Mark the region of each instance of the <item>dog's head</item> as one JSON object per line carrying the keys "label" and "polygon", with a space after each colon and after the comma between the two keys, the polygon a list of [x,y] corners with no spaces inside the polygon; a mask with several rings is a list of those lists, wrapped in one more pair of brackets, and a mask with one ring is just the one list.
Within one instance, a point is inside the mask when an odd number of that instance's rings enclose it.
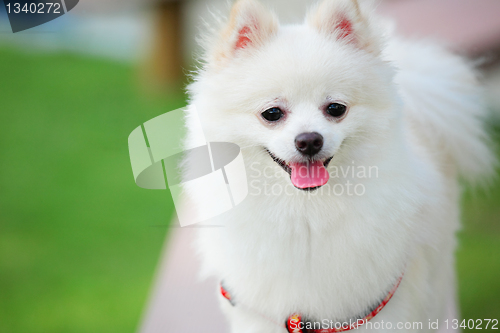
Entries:
{"label": "dog's head", "polygon": [[294,186],[301,189],[314,189],[323,185],[328,181],[327,165],[349,163],[359,154],[359,149],[383,150],[377,146],[378,139],[387,134],[396,115],[392,112],[395,96],[392,81],[393,72],[389,64],[383,60],[381,54],[382,32],[375,30],[369,17],[364,14],[355,0],[326,0],[310,11],[303,25],[280,26],[275,16],[255,0],[241,0],[234,5],[228,22],[217,38],[209,39],[206,65],[190,88],[209,140],[234,142],[245,148],[254,146],[254,157],[265,164],[275,162],[288,173]]}

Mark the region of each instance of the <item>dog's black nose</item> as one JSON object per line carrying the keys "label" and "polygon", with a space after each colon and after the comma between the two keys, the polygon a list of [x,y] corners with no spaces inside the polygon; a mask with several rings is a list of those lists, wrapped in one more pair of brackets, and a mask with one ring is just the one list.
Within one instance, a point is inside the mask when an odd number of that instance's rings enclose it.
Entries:
{"label": "dog's black nose", "polygon": [[298,151],[299,151],[303,154],[307,155],[312,156],[318,153],[321,149],[323,145],[323,138],[321,134],[314,132],[304,133],[298,135],[295,139],[295,145]]}

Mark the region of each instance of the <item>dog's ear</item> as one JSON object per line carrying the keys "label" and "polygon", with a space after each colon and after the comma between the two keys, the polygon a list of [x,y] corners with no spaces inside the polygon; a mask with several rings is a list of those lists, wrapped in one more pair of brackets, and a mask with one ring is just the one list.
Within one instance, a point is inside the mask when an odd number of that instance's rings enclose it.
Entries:
{"label": "dog's ear", "polygon": [[228,23],[221,33],[219,41],[214,53],[214,60],[219,62],[237,55],[238,52],[243,52],[249,49],[258,47],[275,34],[278,29],[278,22],[275,16],[265,8],[262,4],[255,0],[238,0],[232,8]]}
{"label": "dog's ear", "polygon": [[372,34],[370,27],[371,23],[368,16],[364,14],[357,0],[324,0],[315,7],[308,15],[306,20],[308,24],[323,33],[335,39],[343,41],[353,44],[370,52],[377,54],[379,53],[379,43],[378,38]]}

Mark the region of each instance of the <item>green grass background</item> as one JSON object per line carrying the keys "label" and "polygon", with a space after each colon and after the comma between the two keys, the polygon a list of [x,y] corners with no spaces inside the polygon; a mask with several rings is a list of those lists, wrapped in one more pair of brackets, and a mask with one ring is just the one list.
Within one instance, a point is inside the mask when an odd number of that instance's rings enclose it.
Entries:
{"label": "green grass background", "polygon": [[[65,54],[32,54],[0,47],[0,328],[0,332],[32,333],[37,332],[135,332],[146,301],[167,228],[157,226],[167,224],[172,213],[172,203],[167,192],[140,189],[134,183],[128,155],[127,137],[133,129],[151,118],[184,105],[184,96],[179,93],[155,97],[140,95],[138,87],[137,71],[129,66],[108,61],[86,58]],[[464,201],[465,228],[459,235],[461,243],[458,253],[458,268],[462,318],[500,318],[500,183],[495,183],[488,193],[468,193]]]}

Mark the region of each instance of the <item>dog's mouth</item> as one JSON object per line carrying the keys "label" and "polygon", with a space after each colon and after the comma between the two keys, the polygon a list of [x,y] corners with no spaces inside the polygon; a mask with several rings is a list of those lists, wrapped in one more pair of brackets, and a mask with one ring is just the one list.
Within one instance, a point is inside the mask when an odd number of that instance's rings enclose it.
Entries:
{"label": "dog's mouth", "polygon": [[323,160],[309,160],[301,162],[287,162],[277,157],[266,148],[266,150],[273,160],[285,170],[290,176],[291,181],[294,186],[299,189],[309,191],[315,190],[327,183],[329,179],[329,175],[327,169],[326,169],[333,157],[333,156]]}

